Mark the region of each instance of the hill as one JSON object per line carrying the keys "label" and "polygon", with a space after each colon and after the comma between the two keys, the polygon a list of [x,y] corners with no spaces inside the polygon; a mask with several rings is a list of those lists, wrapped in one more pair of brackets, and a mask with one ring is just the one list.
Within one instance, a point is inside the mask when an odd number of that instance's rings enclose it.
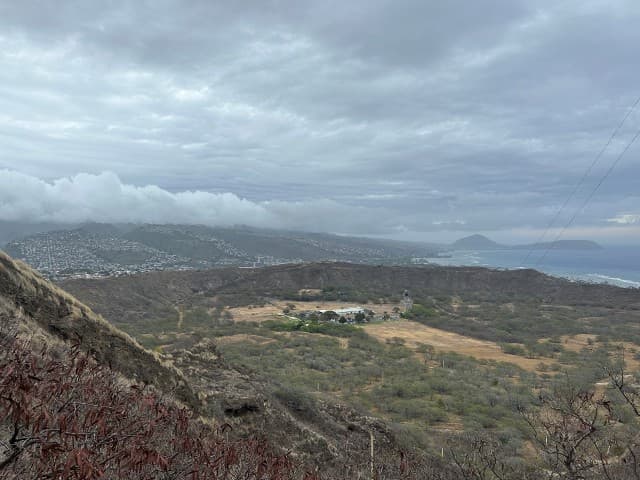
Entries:
{"label": "hill", "polygon": [[458,250],[494,250],[508,248],[493,241],[482,235],[477,234],[459,239],[451,244],[451,248]]}
{"label": "hill", "polygon": [[76,228],[76,226],[71,227],[53,223],[33,223],[13,221],[0,220],[0,249],[4,245],[12,241],[16,240],[40,233],[48,232],[68,228]]}
{"label": "hill", "polygon": [[[35,396],[27,403],[30,412],[42,407],[45,394],[61,382],[71,397],[106,394],[116,406],[126,404],[136,426],[153,425],[153,455],[144,457],[145,468],[164,468],[167,436],[181,417],[173,395],[205,420],[188,427],[191,435],[203,435],[206,424],[229,425],[228,438],[217,437],[214,444],[246,464],[257,434],[274,447],[260,447],[260,454],[279,462],[291,459],[323,472],[325,478],[354,478],[368,470],[369,434],[375,437],[378,478],[467,478],[490,457],[501,463],[504,479],[526,478],[525,471],[565,471],[566,466],[549,464],[543,450],[530,455],[527,448],[538,448],[518,409],[523,408],[534,416],[561,383],[573,379],[584,386],[575,391],[583,405],[623,408],[620,400],[585,396],[583,388],[598,388],[614,341],[633,351],[640,346],[640,297],[637,290],[570,282],[529,270],[503,271],[480,268],[393,267],[329,263],[175,272],[154,272],[130,277],[66,280],[62,285],[92,307],[79,302],[23,265],[2,254],[0,265],[0,319],[37,347],[30,354],[11,347],[0,350],[0,387],[15,394],[12,385],[26,385]],[[316,320],[297,321],[290,313],[324,304],[366,304],[373,310],[397,306],[406,288],[415,302],[400,321],[383,321],[362,326],[322,324]],[[149,422],[147,404],[159,405],[146,394],[138,397],[133,383],[148,383],[145,392],[162,391],[163,420]],[[597,425],[596,449],[623,430],[618,425]],[[288,317],[265,308],[266,318],[241,316],[279,302],[289,310]],[[625,478],[627,464],[611,456],[609,467],[620,471],[611,478]],[[85,400],[80,410],[83,419],[104,418]],[[615,412],[627,415],[624,428],[633,439],[636,423],[632,413]],[[585,461],[594,457],[590,442],[574,454]],[[600,463],[592,463],[587,478],[601,478]],[[194,458],[183,449],[175,462],[188,465]],[[75,352],[76,345],[89,355],[89,369]],[[43,344],[57,346],[55,357],[43,352]],[[35,369],[17,382],[10,375]],[[93,308],[136,340],[106,322]],[[11,358],[26,358],[18,369]],[[28,469],[38,463],[22,462],[20,468]],[[81,372],[69,377],[69,365]],[[461,458],[475,459],[472,464],[459,463]],[[43,374],[50,382],[40,389]],[[156,350],[152,354],[138,342]],[[46,418],[31,412],[29,418]],[[43,424],[34,420],[29,429]],[[400,448],[409,453],[397,457]],[[6,441],[8,429],[0,430]],[[105,428],[119,427],[110,421]]]}
{"label": "hill", "polygon": [[[176,321],[176,307],[204,306],[208,309],[262,304],[274,298],[317,301],[322,300],[353,302],[357,304],[397,303],[403,291],[407,288],[416,301],[442,303],[442,308],[450,310],[452,299],[462,304],[482,305],[486,310],[495,309],[500,305],[514,303],[522,306],[522,313],[510,316],[511,325],[499,327],[513,333],[538,329],[562,330],[570,333],[588,333],[583,330],[589,326],[607,325],[612,328],[619,324],[607,318],[625,318],[632,330],[620,335],[629,335],[637,330],[632,320],[640,309],[640,296],[638,290],[576,282],[546,275],[534,270],[501,270],[473,267],[411,266],[376,266],[334,263],[296,264],[253,269],[227,268],[188,272],[155,272],[137,276],[94,280],[73,279],[62,282],[62,286],[86,302],[117,325],[128,328],[150,326],[159,321]],[[601,319],[601,323],[585,323],[574,332],[565,317],[554,324],[553,317],[540,324],[531,323],[531,315],[542,316],[541,311],[554,305],[564,306],[579,316]],[[504,315],[492,313],[462,324],[464,318],[453,316],[443,323],[446,328],[462,328],[487,335]]]}
{"label": "hill", "polygon": [[[113,372],[130,382],[135,382],[160,390],[166,398],[174,398],[204,418],[206,422],[232,426],[232,438],[267,437],[275,452],[288,452],[304,465],[322,465],[326,473],[349,464],[351,469],[367,468],[366,455],[370,432],[374,433],[380,448],[391,455],[397,451],[396,441],[390,429],[381,421],[364,415],[338,403],[311,400],[294,392],[286,392],[276,385],[231,367],[220,354],[215,343],[205,338],[191,345],[189,349],[177,349],[166,355],[150,352],[129,336],[107,322],[89,308],[24,265],[0,252],[0,318],[3,332],[17,332],[18,338],[29,339],[33,348],[34,362],[48,365],[55,358],[43,357],[43,346],[59,346],[56,357],[74,363],[76,344],[103,371],[106,379]],[[70,388],[95,388],[88,384],[70,384]],[[9,373],[13,370],[2,363],[2,373]],[[96,377],[91,377],[87,381],[96,382]],[[343,449],[346,444],[350,445],[350,451]]]}
{"label": "hill", "polygon": [[[344,402],[363,415],[379,418],[394,432],[402,447],[445,456],[446,461],[487,458],[467,444],[487,446],[505,468],[515,468],[514,473],[500,475],[507,480],[528,477],[518,466],[527,465],[538,479],[543,471],[561,472],[564,467],[545,463],[553,457],[537,449],[541,446],[520,412],[529,411],[527,419],[536,418],[542,403],[562,392],[579,395],[577,405],[614,405],[623,408],[615,394],[601,399],[597,396],[609,382],[606,371],[615,371],[623,347],[626,365],[633,371],[640,366],[635,355],[640,347],[640,290],[567,281],[530,270],[507,271],[468,267],[358,265],[332,262],[254,268],[227,268],[193,272],[155,272],[137,276],[91,280],[73,279],[62,284],[148,347],[161,351],[169,358],[181,359],[184,351],[200,353],[203,338],[215,339],[218,353],[232,366],[262,383],[277,384],[274,396],[292,407],[297,418],[310,423],[319,414],[326,419],[331,410],[317,406]],[[332,323],[307,312],[338,309],[360,305],[383,317],[353,325]],[[599,425],[597,443],[623,428],[637,431],[633,415],[625,417],[625,426]],[[414,305],[398,319],[405,290],[409,291]],[[478,464],[455,466],[461,478],[475,478],[465,470]],[[592,450],[579,453],[586,462],[595,457]],[[602,478],[602,472],[591,463],[595,473],[584,478]],[[194,378],[208,376],[205,363]],[[566,426],[551,426],[559,435]],[[611,463],[620,466],[624,463],[612,458]],[[627,478],[621,473],[610,478]],[[426,474],[422,478],[443,478]]]}
{"label": "hill", "polygon": [[601,249],[602,247],[595,242],[586,240],[561,240],[550,242],[540,242],[531,244],[519,245],[511,245],[499,244],[482,235],[476,234],[457,240],[448,246],[454,250],[503,250],[518,249],[527,250],[532,249],[536,250],[541,249],[580,250],[586,250]]}
{"label": "hill", "polygon": [[[91,354],[79,351],[77,342],[71,345],[31,328],[31,319],[18,312],[10,312],[12,306],[0,298],[0,425],[0,478],[14,480],[37,480],[48,478],[71,480],[97,480],[103,478],[139,480],[157,478],[216,480],[229,477],[241,469],[246,480],[261,480],[265,478],[298,479],[297,464],[262,441],[250,440],[231,440],[223,436],[221,431],[197,418],[182,405],[153,388],[132,381],[97,361]],[[225,461],[212,463],[211,458]]]}
{"label": "hill", "polygon": [[128,335],[116,328],[65,292],[54,286],[24,264],[16,262],[0,251],[0,299],[2,303],[1,313],[6,322],[12,323],[26,334],[35,334],[42,339],[44,343],[56,341],[76,341],[100,363],[104,364],[128,377],[175,393],[178,398],[194,408],[198,406],[195,393],[188,386],[185,378],[179,371],[164,363],[155,355],[143,348]]}

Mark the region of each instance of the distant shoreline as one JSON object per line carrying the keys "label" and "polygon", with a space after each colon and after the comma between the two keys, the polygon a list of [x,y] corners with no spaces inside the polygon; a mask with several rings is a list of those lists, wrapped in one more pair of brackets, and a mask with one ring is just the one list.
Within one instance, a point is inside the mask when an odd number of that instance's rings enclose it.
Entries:
{"label": "distant shoreline", "polygon": [[484,250],[480,249],[450,250],[443,256],[428,258],[429,261],[439,265],[450,266],[471,266],[506,269],[522,269],[531,268],[555,277],[595,284],[606,284],[618,286],[624,288],[640,288],[640,268],[634,266],[640,266],[640,249],[633,247],[608,247],[596,250],[587,250],[583,249],[573,250],[568,249],[564,250],[556,249],[549,250],[545,255],[541,264],[542,250],[534,250],[532,255],[527,257],[523,249],[506,249]]}

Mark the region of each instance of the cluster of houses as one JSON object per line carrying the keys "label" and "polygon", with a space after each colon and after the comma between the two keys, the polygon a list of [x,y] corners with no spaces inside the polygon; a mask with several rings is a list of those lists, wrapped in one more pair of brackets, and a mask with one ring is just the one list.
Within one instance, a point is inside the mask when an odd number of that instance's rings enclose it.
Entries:
{"label": "cluster of houses", "polygon": [[377,314],[373,310],[359,306],[329,310],[323,309],[299,311],[294,314],[298,319],[304,320],[345,324],[367,323],[376,320],[396,320],[400,318],[401,313],[408,312],[413,307],[413,302],[407,290],[405,290],[401,298],[399,306],[395,307],[392,312],[385,312],[382,314]]}
{"label": "cluster of houses", "polygon": [[314,310],[297,312],[296,316],[301,319],[306,320],[324,321],[334,323],[346,323],[350,324],[359,323],[365,323],[375,318],[375,312],[369,309],[358,306],[354,307],[331,310]]}

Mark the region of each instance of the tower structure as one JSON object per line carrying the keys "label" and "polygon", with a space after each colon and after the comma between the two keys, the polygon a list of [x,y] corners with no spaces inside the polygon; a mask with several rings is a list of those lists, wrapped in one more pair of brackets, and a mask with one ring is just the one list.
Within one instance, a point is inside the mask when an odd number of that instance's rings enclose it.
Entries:
{"label": "tower structure", "polygon": [[401,306],[403,313],[407,313],[411,310],[413,305],[413,301],[408,290],[406,289],[405,289],[402,296],[401,302]]}

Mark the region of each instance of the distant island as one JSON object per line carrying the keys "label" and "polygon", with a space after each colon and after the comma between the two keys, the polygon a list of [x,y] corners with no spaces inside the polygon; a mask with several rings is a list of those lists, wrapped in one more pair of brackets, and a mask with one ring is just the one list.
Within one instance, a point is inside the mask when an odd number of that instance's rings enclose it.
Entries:
{"label": "distant island", "polygon": [[540,242],[531,244],[517,245],[506,245],[495,242],[483,235],[476,234],[459,239],[448,246],[454,250],[527,250],[531,249],[538,250],[548,249],[565,250],[593,250],[602,249],[603,247],[595,242],[587,240],[560,240],[552,242]]}

